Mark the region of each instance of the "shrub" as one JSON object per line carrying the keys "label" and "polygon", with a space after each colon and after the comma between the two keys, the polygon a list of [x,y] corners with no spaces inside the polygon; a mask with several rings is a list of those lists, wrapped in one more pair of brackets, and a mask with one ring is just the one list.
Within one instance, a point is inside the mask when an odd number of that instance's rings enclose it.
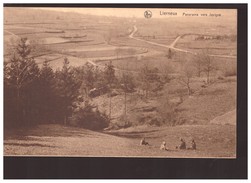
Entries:
{"label": "shrub", "polygon": [[106,114],[102,113],[95,107],[89,104],[84,105],[86,106],[80,108],[76,111],[74,112],[72,117],[70,121],[71,121],[71,124],[75,124],[77,126],[92,130],[102,130],[107,127],[108,127],[109,123],[109,120]]}
{"label": "shrub", "polygon": [[125,116],[124,114],[122,115],[117,119],[116,124],[118,128],[118,129],[123,128],[127,128],[132,126],[133,124],[132,123],[128,118],[128,116]]}
{"label": "shrub", "polygon": [[[175,126],[175,121],[176,115],[175,108],[174,104],[171,103],[169,98],[168,96],[164,96],[164,98],[163,96],[159,102],[159,105],[157,109],[157,111],[159,115],[160,119],[162,119],[162,122],[163,123],[167,125],[173,126],[174,124]],[[157,121],[161,121],[161,120],[157,120]]]}
{"label": "shrub", "polygon": [[148,121],[148,124],[152,126],[160,126],[164,124],[166,122],[160,117],[156,117],[152,118],[152,119]]}

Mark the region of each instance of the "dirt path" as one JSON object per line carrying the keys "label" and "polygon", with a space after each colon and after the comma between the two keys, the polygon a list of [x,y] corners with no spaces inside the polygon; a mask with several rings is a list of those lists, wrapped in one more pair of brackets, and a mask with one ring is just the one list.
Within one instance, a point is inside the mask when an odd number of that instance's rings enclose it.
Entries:
{"label": "dirt path", "polygon": [[14,33],[7,30],[3,30],[6,32],[17,38],[19,38],[19,36],[15,34]]}
{"label": "dirt path", "polygon": [[[106,66],[96,63],[98,60],[98,62],[110,60],[114,60],[118,59],[118,57],[116,56],[111,56],[109,57],[103,57],[87,58],[80,58],[85,61],[82,63],[86,63],[87,62],[96,67],[101,68],[99,69],[104,69],[105,67]],[[119,56],[119,60],[120,59],[123,59],[135,57],[142,56],[146,57],[149,56],[154,56],[160,54],[159,52],[155,51],[149,51],[148,49],[144,48],[142,53],[130,55]],[[139,72],[125,70],[117,68],[115,68],[116,71],[121,72],[126,72],[137,73]],[[16,37],[16,38],[20,38],[19,36],[7,30],[3,30],[6,32]],[[64,58],[62,57],[64,56],[60,57],[49,60],[51,62],[55,60],[57,60],[60,58]],[[100,48],[97,50],[95,51],[102,50],[110,50],[106,48]],[[63,54],[65,56],[73,56],[63,52],[60,54]],[[14,26],[17,28],[22,28],[24,27],[18,26]],[[38,64],[43,64],[43,62],[39,62]],[[34,56],[34,58],[40,57],[38,56]],[[93,49],[89,49],[89,51],[91,50],[95,50]],[[126,48],[130,48],[128,47],[123,47]],[[75,58],[79,58],[81,57],[77,57]],[[111,51],[111,48],[110,49]]]}
{"label": "dirt path", "polygon": [[174,47],[181,37],[182,36],[178,36],[170,45],[171,48],[175,48]]}
{"label": "dirt path", "polygon": [[[5,131],[4,146],[4,155],[18,155],[65,156],[93,156],[98,157],[102,156],[109,157],[164,157],[227,157],[231,158],[235,157],[236,129],[234,126],[228,125],[197,125],[169,127],[150,127],[144,126],[140,127],[136,127],[114,131],[108,131],[104,133],[96,132],[84,129],[59,125],[41,125],[41,126],[28,130]],[[198,150],[176,150],[175,146],[179,144],[179,138],[182,137],[187,141],[187,146],[189,146],[191,138],[194,138],[197,144]],[[159,149],[160,145],[164,139],[170,151],[162,151]],[[150,145],[148,146],[140,146],[139,144],[141,137],[146,137],[146,139]]]}
{"label": "dirt path", "polygon": [[134,26],[134,30],[129,36],[129,38],[139,41],[145,42],[150,44],[158,46],[163,47],[170,49],[174,49],[173,50],[186,53],[195,54],[194,52],[189,51],[181,49],[175,48],[174,46],[177,41],[178,41],[179,37],[176,38],[173,43],[170,44],[172,45],[166,45],[150,41],[149,41],[142,39],[134,37],[134,35],[137,31],[138,30],[136,26]]}
{"label": "dirt path", "polygon": [[[135,38],[134,35],[137,31],[138,30],[136,26],[134,24],[134,29],[132,33],[129,36],[129,38],[139,41],[145,42],[150,44],[158,46],[163,47],[174,50],[180,52],[187,53],[195,55],[197,55],[197,53],[195,52],[190,51],[182,49],[176,48],[174,47],[175,45],[182,36],[182,35],[177,37],[170,45],[166,45],[157,43],[150,41],[145,40],[143,39]],[[238,58],[236,56],[226,55],[208,55],[212,57],[229,58],[234,59]]]}

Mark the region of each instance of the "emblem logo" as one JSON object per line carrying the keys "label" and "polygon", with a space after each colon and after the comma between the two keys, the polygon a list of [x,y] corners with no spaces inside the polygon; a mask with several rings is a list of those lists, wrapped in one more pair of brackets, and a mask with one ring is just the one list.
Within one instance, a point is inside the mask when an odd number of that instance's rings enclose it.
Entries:
{"label": "emblem logo", "polygon": [[152,17],[152,12],[150,10],[146,10],[144,13],[145,18],[149,18],[148,19]]}

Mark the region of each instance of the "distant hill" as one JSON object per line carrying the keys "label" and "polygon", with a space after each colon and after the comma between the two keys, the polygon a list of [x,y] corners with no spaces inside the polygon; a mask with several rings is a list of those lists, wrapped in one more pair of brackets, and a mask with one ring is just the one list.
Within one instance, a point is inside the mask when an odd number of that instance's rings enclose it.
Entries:
{"label": "distant hill", "polygon": [[49,10],[49,8],[45,9],[34,8],[20,7],[5,7],[4,10],[4,24],[8,24],[29,23],[55,23],[58,21],[77,21],[91,22],[106,23],[112,21],[110,20],[120,21],[125,18],[98,16],[100,15],[92,15],[84,14],[73,12],[65,12]]}
{"label": "distant hill", "polygon": [[77,14],[67,13],[61,13],[59,14],[58,12],[42,10],[31,8],[24,8],[6,7],[8,8],[4,8],[4,23],[7,24],[16,23],[14,24],[23,23],[47,23],[65,18],[69,19],[77,16],[75,15]]}

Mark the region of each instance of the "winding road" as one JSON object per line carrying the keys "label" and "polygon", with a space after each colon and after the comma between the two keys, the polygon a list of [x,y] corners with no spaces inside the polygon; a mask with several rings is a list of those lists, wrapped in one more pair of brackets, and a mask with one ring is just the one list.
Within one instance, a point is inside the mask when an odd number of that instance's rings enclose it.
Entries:
{"label": "winding road", "polygon": [[[130,39],[133,39],[139,41],[148,43],[154,45],[159,46],[170,49],[180,52],[196,55],[198,54],[195,52],[190,51],[182,49],[176,48],[175,46],[176,44],[182,36],[182,35],[177,37],[170,45],[166,45],[150,41],[149,41],[142,39],[134,37],[134,35],[138,30],[136,26],[134,24],[134,29],[130,35],[129,36]],[[105,60],[103,61],[109,60],[116,59],[116,57],[105,58],[105,57],[103,58],[95,58],[91,60],[88,59],[88,61],[86,61],[94,66],[104,69],[105,67],[105,66],[98,64],[94,61],[98,61]],[[226,55],[215,55],[211,54],[208,56],[212,57],[225,58],[236,59],[236,56]],[[120,71],[125,72],[125,71],[133,73],[139,73],[136,71],[131,71],[115,68],[116,71]],[[120,59],[123,58],[128,58],[136,56],[134,55],[129,55],[127,56],[121,56]],[[152,57],[153,53],[148,52]],[[146,56],[144,52],[142,55]]]}
{"label": "winding road", "polygon": [[[138,30],[136,26],[134,24],[134,29],[130,35],[129,34],[129,38],[139,41],[145,42],[150,44],[158,46],[163,47],[174,50],[180,52],[187,53],[195,55],[197,55],[197,53],[195,52],[190,51],[182,49],[176,48],[174,47],[178,41],[182,36],[178,36],[170,45],[166,45],[150,41],[149,41],[142,39],[134,37],[134,35]],[[211,54],[208,56],[212,57],[229,58],[236,59],[236,56],[226,55],[213,55]]]}
{"label": "winding road", "polygon": [[129,38],[139,41],[145,42],[150,44],[158,46],[163,47],[170,49],[172,49],[176,51],[187,53],[196,54],[193,52],[177,48],[174,47],[177,42],[180,38],[182,36],[179,36],[169,45],[162,44],[150,41],[149,41],[142,39],[134,37],[134,35],[137,31],[138,30],[136,26],[134,26],[134,30],[133,31],[129,36]]}

